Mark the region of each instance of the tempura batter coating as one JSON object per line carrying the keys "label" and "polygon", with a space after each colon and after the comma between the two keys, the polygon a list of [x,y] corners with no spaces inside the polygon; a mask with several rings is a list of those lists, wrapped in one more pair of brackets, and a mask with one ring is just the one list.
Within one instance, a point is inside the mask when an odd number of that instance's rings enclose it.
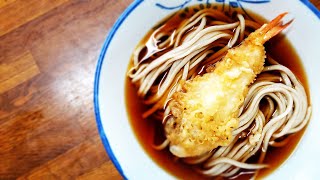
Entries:
{"label": "tempura batter coating", "polygon": [[265,51],[263,44],[272,37],[277,34],[289,24],[279,25],[280,20],[286,14],[282,14],[268,24],[263,26],[252,34],[239,46],[229,50],[225,57],[216,66],[215,70],[202,76],[197,76],[193,79],[184,83],[181,91],[175,92],[169,105],[173,117],[169,119],[165,126],[165,130],[170,143],[170,151],[175,155],[179,157],[187,157],[200,155],[209,151],[219,146],[226,146],[230,144],[233,138],[232,133],[233,129],[237,128],[239,123],[238,116],[240,107],[243,103],[248,91],[248,86],[255,81],[256,75],[260,73],[264,67]]}

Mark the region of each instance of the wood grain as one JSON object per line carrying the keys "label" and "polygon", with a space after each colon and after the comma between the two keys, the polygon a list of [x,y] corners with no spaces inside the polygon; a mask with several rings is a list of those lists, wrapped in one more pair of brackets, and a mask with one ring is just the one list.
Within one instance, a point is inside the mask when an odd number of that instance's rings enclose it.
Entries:
{"label": "wood grain", "polygon": [[1,8],[17,0],[1,0],[0,3],[0,8]]}
{"label": "wood grain", "polygon": [[[96,136],[91,139],[88,139],[52,160],[51,160],[40,166],[36,168],[24,175],[19,177],[19,179],[53,179],[58,177],[55,175],[59,175],[58,178],[63,179],[73,179],[86,173],[87,172],[92,170],[92,167],[100,168],[101,165],[108,160],[107,157],[104,157],[105,151],[102,145],[98,136]],[[107,175],[107,171],[103,173]],[[109,161],[108,164],[112,164]]]}
{"label": "wood grain", "polygon": [[[92,101],[94,75],[97,59],[105,37],[117,18],[133,0],[31,0],[0,0],[0,160],[0,179],[118,179],[122,179],[105,152],[97,131]],[[311,0],[315,5],[320,8],[320,0]]]}
{"label": "wood grain", "polygon": [[[105,168],[104,164],[108,164],[109,170],[113,172],[112,179],[122,179],[108,158],[101,142],[96,127],[92,101],[93,84],[96,61],[107,33],[118,17],[132,1],[110,1],[92,0],[88,1],[78,0],[69,0],[59,4],[54,4],[55,8],[43,7],[42,13],[36,13],[29,15],[32,19],[24,18],[18,20],[9,18],[10,21],[19,21],[19,25],[8,31],[0,37],[0,54],[1,78],[1,84],[5,80],[10,80],[11,86],[1,91],[0,96],[0,179],[52,179],[66,179],[79,177],[90,172],[95,173],[96,169]],[[12,78],[29,69],[27,67],[38,67],[38,73],[31,76],[23,76],[24,80]],[[17,5],[17,0],[3,6],[0,10],[3,14],[3,8],[12,10],[14,3],[19,9],[31,8],[27,2],[28,7],[20,7],[24,4]],[[46,1],[53,7],[54,2]],[[14,24],[18,22],[10,22]]]}
{"label": "wood grain", "polygon": [[41,72],[39,70],[34,60],[31,53],[28,51],[20,55],[14,61],[9,64],[4,63],[0,64],[0,94],[1,94],[10,89],[30,79]]}
{"label": "wood grain", "polygon": [[3,1],[5,2],[0,4],[0,5],[4,6],[0,9],[0,36],[7,33],[16,28],[38,17],[56,7],[68,1],[69,0],[27,0],[29,1],[23,0],[12,0],[8,1]]}

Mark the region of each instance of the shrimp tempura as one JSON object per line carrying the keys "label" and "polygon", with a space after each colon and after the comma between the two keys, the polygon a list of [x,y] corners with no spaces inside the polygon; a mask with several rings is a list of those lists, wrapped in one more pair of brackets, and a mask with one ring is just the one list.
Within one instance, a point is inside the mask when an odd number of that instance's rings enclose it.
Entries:
{"label": "shrimp tempura", "polygon": [[246,38],[240,46],[230,49],[225,56],[216,66],[213,72],[206,73],[202,76],[197,76],[193,79],[186,82],[182,85],[182,90],[174,93],[171,100],[168,105],[171,111],[172,117],[167,122],[165,126],[166,135],[170,143],[170,151],[175,155],[179,157],[189,157],[201,155],[219,146],[226,146],[230,144],[233,138],[232,131],[237,128],[239,123],[238,116],[239,110],[243,103],[248,91],[248,86],[253,83],[256,77],[262,70],[264,66],[265,57],[265,52],[264,43],[287,27],[292,22],[282,25],[281,19],[287,14],[283,13],[267,24],[265,24]]}

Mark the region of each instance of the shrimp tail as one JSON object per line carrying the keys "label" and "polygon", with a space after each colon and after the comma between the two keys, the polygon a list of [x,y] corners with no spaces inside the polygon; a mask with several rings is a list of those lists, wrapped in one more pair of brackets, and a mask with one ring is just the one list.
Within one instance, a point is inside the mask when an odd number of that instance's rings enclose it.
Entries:
{"label": "shrimp tail", "polygon": [[[256,43],[261,44],[263,44],[270,39],[278,34],[287,27],[294,21],[292,20],[291,20],[288,22],[284,24],[283,24],[282,20],[284,16],[288,14],[288,12],[286,12],[279,15],[270,22],[267,24],[265,24],[254,33],[252,34],[256,40]],[[250,37],[249,39],[251,39]]]}
{"label": "shrimp tail", "polygon": [[263,43],[267,41],[279,33],[284,29],[290,25],[293,21],[294,20],[291,20],[285,24],[282,24],[281,18],[282,19],[285,15],[289,14],[286,12],[281,14],[274,19],[268,24],[263,28],[262,29],[262,33],[265,34],[263,38]]}

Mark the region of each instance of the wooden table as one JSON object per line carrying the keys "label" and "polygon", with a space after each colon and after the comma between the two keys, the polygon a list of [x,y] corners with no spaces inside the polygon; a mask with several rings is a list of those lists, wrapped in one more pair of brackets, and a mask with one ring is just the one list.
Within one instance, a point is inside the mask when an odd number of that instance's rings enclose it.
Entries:
{"label": "wooden table", "polygon": [[[122,179],[108,157],[101,142],[96,128],[93,105],[93,82],[97,58],[105,38],[109,30],[123,10],[130,4],[132,0],[0,0],[0,179],[87,179]],[[320,0],[312,0],[316,7],[320,8]]]}

